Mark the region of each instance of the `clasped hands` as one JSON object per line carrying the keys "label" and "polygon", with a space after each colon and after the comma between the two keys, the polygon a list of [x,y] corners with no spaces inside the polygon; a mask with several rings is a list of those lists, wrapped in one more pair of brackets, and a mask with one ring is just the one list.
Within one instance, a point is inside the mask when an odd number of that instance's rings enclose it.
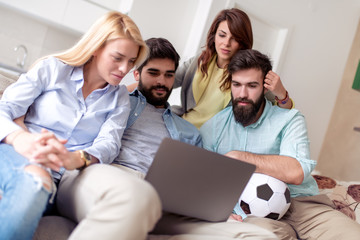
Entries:
{"label": "clasped hands", "polygon": [[64,145],[68,141],[58,139],[53,133],[46,130],[42,129],[41,133],[35,134],[24,130],[20,130],[14,133],[15,137],[13,137],[9,143],[13,145],[14,149],[25,157],[30,161],[38,163],[44,166],[52,169],[56,171],[59,171],[61,167],[71,170],[75,169],[80,166],[75,166],[78,162],[72,160],[76,158],[78,153],[68,151]]}

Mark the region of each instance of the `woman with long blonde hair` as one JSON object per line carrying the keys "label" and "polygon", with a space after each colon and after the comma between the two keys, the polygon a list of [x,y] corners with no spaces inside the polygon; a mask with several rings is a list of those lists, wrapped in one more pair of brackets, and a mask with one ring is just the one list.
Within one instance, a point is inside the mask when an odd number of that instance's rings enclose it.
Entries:
{"label": "woman with long blonde hair", "polygon": [[[126,15],[115,11],[104,14],[73,47],[61,53],[51,55],[38,60],[27,73],[22,75],[17,82],[7,88],[0,102],[0,178],[0,235],[5,239],[31,239],[46,206],[55,206],[47,203],[52,192],[54,200],[55,184],[58,188],[56,205],[60,214],[78,223],[78,227],[73,232],[69,239],[143,239],[160,216],[161,209],[150,207],[159,200],[154,190],[145,182],[135,180],[116,168],[109,165],[119,153],[121,140],[129,113],[129,97],[125,86],[119,84],[124,77],[133,67],[141,64],[147,56],[148,50],[135,23]],[[22,125],[13,120],[25,115]],[[128,228],[134,224],[141,227],[135,229]]]}

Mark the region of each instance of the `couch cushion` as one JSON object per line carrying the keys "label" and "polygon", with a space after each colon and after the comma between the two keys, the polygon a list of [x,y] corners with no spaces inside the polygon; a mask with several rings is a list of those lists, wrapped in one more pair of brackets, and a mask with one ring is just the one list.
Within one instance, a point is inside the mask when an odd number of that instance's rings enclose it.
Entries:
{"label": "couch cushion", "polygon": [[9,85],[13,83],[17,80],[19,76],[14,74],[8,73],[0,70],[0,100],[4,91]]}

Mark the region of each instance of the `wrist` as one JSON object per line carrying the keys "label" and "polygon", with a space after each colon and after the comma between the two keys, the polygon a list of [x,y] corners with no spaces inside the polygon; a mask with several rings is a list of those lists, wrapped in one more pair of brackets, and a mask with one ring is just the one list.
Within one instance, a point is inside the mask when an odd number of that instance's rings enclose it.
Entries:
{"label": "wrist", "polygon": [[5,137],[4,142],[4,143],[12,145],[14,145],[15,140],[19,138],[18,137],[25,133],[29,133],[22,129],[18,129],[20,130],[17,130],[11,133]]}
{"label": "wrist", "polygon": [[89,154],[86,152],[82,150],[77,150],[79,151],[76,151],[81,163],[82,163],[81,165],[76,168],[76,169],[81,171],[82,170],[87,167],[91,164],[91,158],[90,154]]}
{"label": "wrist", "polygon": [[285,97],[281,99],[278,98],[278,96],[275,96],[275,99],[278,104],[282,104],[282,105],[286,104],[289,100],[289,95],[287,90],[285,96]]}

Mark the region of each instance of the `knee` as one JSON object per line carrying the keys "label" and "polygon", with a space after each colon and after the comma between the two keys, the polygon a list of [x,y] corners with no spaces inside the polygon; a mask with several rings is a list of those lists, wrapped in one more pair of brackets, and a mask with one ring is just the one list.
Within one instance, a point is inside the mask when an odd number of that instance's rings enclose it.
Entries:
{"label": "knee", "polygon": [[46,170],[39,166],[35,165],[27,165],[24,170],[28,173],[32,175],[34,178],[35,179],[42,183],[43,187],[49,192],[53,191],[52,190],[52,179],[50,175]]}

